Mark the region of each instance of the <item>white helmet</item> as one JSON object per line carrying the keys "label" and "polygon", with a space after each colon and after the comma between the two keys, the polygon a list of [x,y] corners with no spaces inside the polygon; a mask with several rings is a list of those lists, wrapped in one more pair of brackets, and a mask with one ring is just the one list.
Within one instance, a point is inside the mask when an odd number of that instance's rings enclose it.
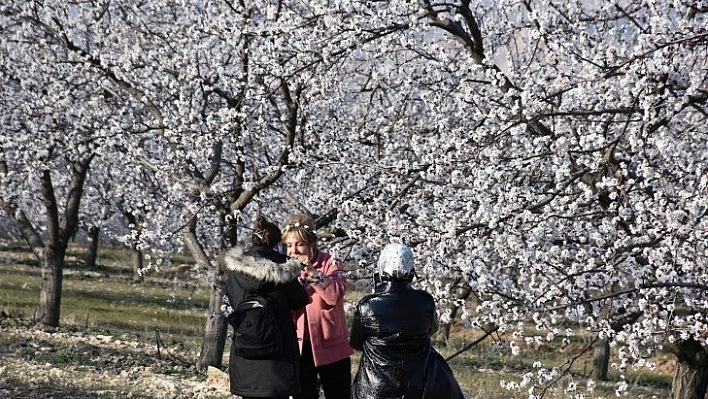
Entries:
{"label": "white helmet", "polygon": [[388,244],[381,252],[378,264],[379,272],[381,279],[395,279],[399,280],[412,279],[414,270],[413,254],[411,249],[407,245],[397,244]]}

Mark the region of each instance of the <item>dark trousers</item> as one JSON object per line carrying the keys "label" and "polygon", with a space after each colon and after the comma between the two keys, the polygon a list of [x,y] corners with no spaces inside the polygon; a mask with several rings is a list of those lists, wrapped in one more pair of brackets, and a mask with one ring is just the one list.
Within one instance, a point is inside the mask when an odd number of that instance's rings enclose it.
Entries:
{"label": "dark trousers", "polygon": [[349,399],[351,386],[351,360],[349,357],[333,363],[317,367],[314,364],[311,345],[306,339],[303,343],[302,354],[300,361],[300,376],[301,394],[292,395],[294,399],[319,399],[319,390],[318,377],[326,399]]}

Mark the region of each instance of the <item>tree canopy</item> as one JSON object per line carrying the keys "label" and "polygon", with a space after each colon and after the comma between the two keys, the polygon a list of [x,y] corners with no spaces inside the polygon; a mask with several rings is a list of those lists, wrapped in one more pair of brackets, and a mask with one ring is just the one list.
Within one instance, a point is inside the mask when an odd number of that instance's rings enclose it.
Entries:
{"label": "tree canopy", "polygon": [[[32,213],[44,172],[61,182],[70,163],[92,158],[90,183],[109,176],[111,187],[127,209],[140,215],[142,247],[187,246],[212,268],[221,250],[235,243],[237,231],[256,207],[280,221],[295,210],[309,210],[338,231],[328,249],[367,268],[388,241],[402,241],[414,247],[421,284],[443,302],[450,288],[439,277],[460,276],[471,288],[476,304],[462,312],[469,328],[491,325],[518,338],[514,352],[558,336],[567,341],[583,330],[623,348],[618,366],[651,365],[651,353],[674,341],[693,339],[708,348],[707,199],[708,36],[705,4],[695,1],[628,1],[601,2],[493,1],[287,1],[13,1],[0,5],[2,196],[7,214],[21,210],[38,224],[41,216]],[[565,370],[541,364],[538,371],[513,388],[542,387]]]}

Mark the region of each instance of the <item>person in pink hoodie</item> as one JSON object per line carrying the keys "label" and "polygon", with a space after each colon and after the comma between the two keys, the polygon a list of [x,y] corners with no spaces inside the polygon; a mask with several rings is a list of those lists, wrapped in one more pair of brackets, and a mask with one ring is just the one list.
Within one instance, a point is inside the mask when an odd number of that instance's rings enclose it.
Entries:
{"label": "person in pink hoodie", "polygon": [[306,215],[298,214],[290,217],[284,227],[282,241],[286,249],[287,256],[299,259],[303,266],[300,276],[300,281],[305,287],[310,299],[305,308],[292,312],[301,353],[300,364],[300,376],[301,394],[293,395],[293,399],[318,399],[320,384],[326,399],[349,399],[351,384],[351,356],[353,352],[348,339],[349,332],[344,310],[344,298],[347,288],[347,281],[343,274],[341,262],[336,260],[329,254],[317,249],[317,236],[314,230],[314,223]]}

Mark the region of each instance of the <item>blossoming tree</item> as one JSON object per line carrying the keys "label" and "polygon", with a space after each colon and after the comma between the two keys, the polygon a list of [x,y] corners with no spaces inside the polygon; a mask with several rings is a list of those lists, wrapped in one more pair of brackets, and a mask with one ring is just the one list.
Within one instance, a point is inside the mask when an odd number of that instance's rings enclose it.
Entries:
{"label": "blossoming tree", "polygon": [[[675,397],[702,397],[706,386],[707,311],[706,226],[706,167],[707,41],[705,8],[696,3],[615,2],[604,4],[526,2],[396,2],[356,4],[358,43],[345,65],[320,80],[336,94],[310,105],[308,114],[329,116],[317,119],[317,140],[309,142],[302,168],[292,181],[305,187],[298,200],[324,210],[339,204],[339,221],[352,237],[360,240],[357,254],[374,262],[376,250],[392,238],[414,244],[424,284],[443,301],[451,287],[439,284],[436,276],[453,273],[465,278],[478,302],[463,316],[471,326],[492,326],[515,337],[511,342],[514,354],[557,338],[567,346],[577,334],[594,336],[593,343],[570,354],[564,365],[539,365],[521,381],[508,384],[509,389],[524,389],[534,398],[571,373],[571,366],[596,343],[617,348],[617,368],[652,366],[652,354],[669,346],[677,355],[677,370],[673,388]],[[323,144],[329,149],[325,158],[307,157]],[[328,190],[312,183],[327,175]],[[567,384],[573,392],[584,388]],[[619,382],[618,393],[628,387]]]}
{"label": "blossoming tree", "polygon": [[[268,2],[245,4],[160,1],[131,4],[108,1],[74,3],[60,1],[40,2],[16,1],[3,5],[2,13],[8,37],[2,44],[13,61],[18,43],[28,64],[46,53],[59,52],[65,56],[59,60],[87,71],[81,78],[90,79],[93,86],[83,94],[98,93],[103,103],[110,99],[115,115],[94,114],[113,141],[101,153],[104,162],[96,165],[97,181],[117,175],[114,193],[125,202],[121,206],[142,223],[130,237],[138,249],[186,246],[214,287],[199,366],[221,365],[227,324],[220,312],[225,273],[218,260],[223,251],[236,243],[241,212],[285,172],[289,153],[304,133],[297,130],[309,119],[300,110],[311,85],[312,71],[321,61],[319,55],[302,52],[314,43],[311,34],[315,26],[307,21],[313,14],[303,5],[282,8]],[[59,73],[46,64],[46,80],[56,79]],[[16,40],[28,32],[38,32],[38,37]],[[30,68],[24,81],[32,83],[34,71]],[[14,172],[24,167],[19,161],[9,168]],[[9,71],[23,66],[16,61],[8,66]]]}
{"label": "blossoming tree", "polygon": [[0,9],[1,57],[0,74],[0,122],[1,126],[0,141],[0,208],[19,230],[42,264],[42,287],[37,317],[46,326],[57,326],[59,322],[64,258],[68,244],[79,228],[80,208],[85,184],[97,155],[112,138],[111,131],[102,125],[103,119],[112,117],[117,110],[105,102],[100,85],[94,79],[96,75],[83,65],[80,59],[53,41],[47,27],[26,28],[31,25],[32,14],[23,22],[7,17],[13,10],[4,4]]}
{"label": "blossoming tree", "polygon": [[[549,340],[568,344],[578,334],[618,349],[617,367],[651,366],[651,354],[669,345],[676,350],[678,363],[673,396],[705,390],[706,318],[706,160],[706,8],[698,2],[615,1],[610,3],[518,1],[473,2],[467,1],[264,1],[248,2],[151,1],[130,5],[106,0],[92,3],[11,1],[0,14],[12,21],[33,21],[33,28],[51,34],[50,42],[71,53],[109,96],[118,115],[89,112],[120,138],[110,153],[160,195],[147,200],[131,190],[122,191],[152,223],[143,233],[146,242],[172,244],[174,231],[215,283],[200,364],[219,364],[226,322],[219,316],[221,271],[217,259],[222,250],[236,242],[240,217],[251,203],[278,217],[298,206],[326,216],[348,237],[332,242],[332,250],[370,264],[387,241],[400,240],[414,246],[420,283],[444,302],[450,289],[439,276],[462,278],[476,300],[462,315],[470,328],[492,327],[511,336],[512,352],[529,351]],[[572,373],[570,366],[592,347],[569,353],[564,365],[540,364],[520,380],[505,384],[510,389],[523,389],[535,398]],[[580,395],[585,388],[569,383],[566,388]],[[47,66],[47,77],[62,76]]]}

